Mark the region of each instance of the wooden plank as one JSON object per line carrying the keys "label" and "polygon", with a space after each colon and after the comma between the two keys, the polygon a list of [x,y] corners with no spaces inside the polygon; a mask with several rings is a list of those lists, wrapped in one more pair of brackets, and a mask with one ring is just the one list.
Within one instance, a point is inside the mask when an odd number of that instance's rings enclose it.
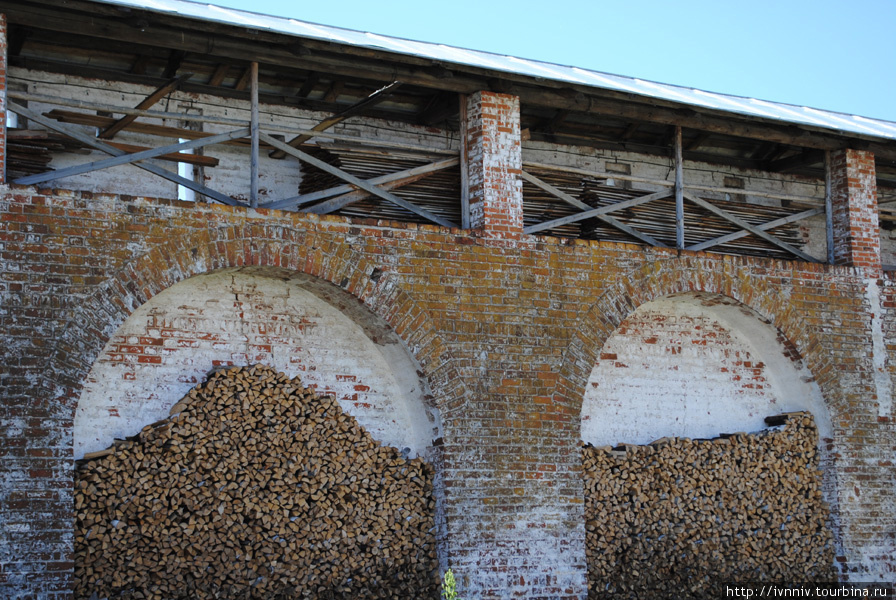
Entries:
{"label": "wooden plank", "polygon": [[[345,109],[337,114],[325,119],[313,127],[311,131],[318,132],[322,132],[358,113],[365,109],[375,105],[385,99],[403,84],[398,81],[394,81],[388,85],[375,91],[365,98]],[[288,146],[297,147],[312,139],[315,135],[299,135],[288,142]],[[282,152],[275,151],[270,153],[270,157],[275,158],[283,158],[286,154]]]}
{"label": "wooden plank", "polygon": [[825,151],[824,163],[825,165],[825,203],[826,225],[826,232],[827,254],[828,264],[835,265],[834,239],[833,224],[832,184],[833,179],[831,161],[831,151]]}
{"label": "wooden plank", "polygon": [[445,227],[457,228],[457,225],[452,222],[400,198],[388,192],[383,191],[354,176],[272,137],[260,131],[260,138],[276,148],[337,177],[359,188],[367,191],[407,210]]}
{"label": "wooden plank", "polygon": [[464,229],[469,229],[471,225],[470,207],[469,176],[469,152],[467,142],[467,129],[468,125],[467,102],[468,96],[463,94],[458,96],[459,108],[460,150],[461,190],[461,218],[462,222],[461,227]]}
{"label": "wooden plank", "polygon": [[806,254],[794,247],[767,233],[761,229],[748,223],[720,208],[696,196],[685,193],[684,198],[718,216],[733,223],[742,229],[749,232],[790,253],[808,262],[819,262],[818,260]]}
{"label": "wooden plank", "polygon": [[[137,110],[145,110],[151,107],[164,97],[178,88],[181,83],[192,77],[192,73],[187,73],[173,79],[153,92],[137,105]],[[111,139],[129,124],[138,118],[136,115],[126,115],[100,132],[97,137],[101,139]]]}
{"label": "wooden plank", "polygon": [[[89,146],[93,147],[113,156],[121,156],[127,153],[97,140],[80,132],[67,127],[15,103],[9,103],[8,108],[14,112],[59,133],[66,135]],[[135,163],[134,166],[189,188],[201,194],[225,204],[235,206],[241,204],[232,198],[203,185],[170,172],[154,165],[146,163]]]}
{"label": "wooden plank", "polygon": [[683,161],[682,138],[682,129],[679,125],[675,127],[674,140],[675,190],[675,210],[676,248],[683,249],[685,244],[684,231],[684,218]]}
{"label": "wooden plank", "polygon": [[[275,201],[260,205],[260,208],[279,209],[285,209],[296,208],[309,203],[355,191],[357,187],[347,184],[299,196]],[[365,180],[372,185],[379,185],[392,182],[404,178],[414,177],[418,175],[432,173],[459,165],[459,159],[455,157],[402,171]]]}
{"label": "wooden plank", "polygon": [[[178,153],[174,154],[164,154],[154,158],[171,162],[184,163],[205,167],[217,167],[220,161],[216,157],[185,153]],[[115,141],[107,141],[109,145],[131,154],[150,149],[148,147],[123,143]]]}
{"label": "wooden plank", "polygon": [[[824,213],[824,208],[814,208],[769,222],[757,226],[757,228],[766,231],[784,225],[791,223]],[[686,247],[687,250],[700,251],[718,245],[724,244],[749,235],[750,233],[746,231],[739,231]]]}
{"label": "wooden plank", "polygon": [[239,137],[244,137],[249,134],[248,129],[242,129],[201,139],[149,149],[134,153],[122,153],[112,158],[96,161],[40,174],[19,178],[13,182],[22,185],[29,185],[76,175],[157,157],[165,154],[178,153],[182,150],[188,150],[198,148],[232,139]]}
{"label": "wooden plank", "polygon": [[250,102],[251,106],[250,129],[251,142],[250,159],[250,208],[257,208],[258,204],[258,199],[259,183],[258,179],[259,129],[258,83],[258,63],[253,61],[250,66]]}

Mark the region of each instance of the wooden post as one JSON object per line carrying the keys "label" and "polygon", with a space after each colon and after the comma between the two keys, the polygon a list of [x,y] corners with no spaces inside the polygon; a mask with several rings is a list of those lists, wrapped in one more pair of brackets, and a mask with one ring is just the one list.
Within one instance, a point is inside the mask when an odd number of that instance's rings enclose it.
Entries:
{"label": "wooden post", "polygon": [[825,211],[826,231],[827,253],[827,260],[828,264],[834,264],[835,260],[834,249],[833,219],[832,202],[832,183],[831,160],[831,153],[828,149],[825,153]]}
{"label": "wooden post", "polygon": [[8,49],[7,26],[6,18],[5,14],[0,13],[0,183],[5,183],[7,180],[6,176],[7,152],[7,133],[6,129],[7,111],[7,55]]}
{"label": "wooden post", "polygon": [[685,248],[684,229],[684,215],[683,174],[682,128],[679,125],[675,127],[674,146],[675,177],[676,237],[676,248],[681,249]]}
{"label": "wooden post", "polygon": [[251,180],[250,203],[250,208],[257,208],[258,204],[258,190],[259,186],[258,179],[259,136],[258,81],[258,62],[252,62],[250,67],[251,89],[251,121],[250,125],[251,145],[251,161],[250,176]]}
{"label": "wooden post", "polygon": [[467,133],[468,129],[467,124],[467,95],[459,93],[460,152],[461,195],[461,223],[462,229],[470,229],[470,204],[468,160]]}

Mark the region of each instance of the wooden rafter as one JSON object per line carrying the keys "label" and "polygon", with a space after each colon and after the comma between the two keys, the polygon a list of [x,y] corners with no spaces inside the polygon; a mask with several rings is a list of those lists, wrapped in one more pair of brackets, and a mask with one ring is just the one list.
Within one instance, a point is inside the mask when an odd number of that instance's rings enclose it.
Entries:
{"label": "wooden rafter", "polygon": [[216,66],[206,85],[216,87],[221,85],[226,77],[230,68],[230,65],[222,63],[216,64]]}
{"label": "wooden rafter", "polygon": [[[401,86],[401,82],[395,81],[388,85],[375,91],[363,99],[349,107],[315,125],[312,129],[314,131],[324,131],[370,107],[382,101]],[[291,147],[297,147],[313,138],[313,135],[300,135],[289,141],[287,145]],[[269,155],[273,158],[283,158],[286,154],[285,152],[275,151]]]}
{"label": "wooden rafter", "polygon": [[376,187],[344,171],[274,138],[264,133],[260,133],[260,138],[272,146],[302,161],[306,162],[359,188],[367,191],[371,194],[379,197],[445,227],[458,227],[454,223],[414,204]]}
{"label": "wooden rafter", "polygon": [[[160,100],[178,88],[180,84],[190,78],[193,74],[187,73],[173,79],[153,92],[137,105],[137,110],[146,110],[152,107]],[[101,139],[111,139],[119,132],[139,117],[133,115],[126,115],[101,131],[97,136]]]}

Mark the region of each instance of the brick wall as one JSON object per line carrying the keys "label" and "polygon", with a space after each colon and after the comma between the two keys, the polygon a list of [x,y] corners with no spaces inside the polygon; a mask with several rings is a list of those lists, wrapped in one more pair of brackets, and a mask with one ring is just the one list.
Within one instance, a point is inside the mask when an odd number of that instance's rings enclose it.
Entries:
{"label": "brick wall", "polygon": [[501,236],[521,234],[523,225],[522,188],[520,177],[522,162],[520,135],[520,116],[519,97],[488,92],[479,92],[467,97],[465,139],[469,183],[470,225],[488,235]]}
{"label": "brick wall", "polygon": [[876,271],[881,268],[880,232],[877,205],[874,153],[847,149],[831,152],[831,183],[832,217],[834,240],[834,264],[847,264]]}
{"label": "brick wall", "polygon": [[[5,397],[2,405],[0,510],[4,524],[0,539],[0,588],[9,597],[67,598],[71,575],[73,421],[88,373],[121,324],[142,305],[174,285],[198,275],[243,266],[273,267],[329,282],[361,301],[399,337],[412,355],[443,419],[436,480],[441,565],[456,570],[463,598],[585,598],[585,536],[580,450],[580,414],[589,376],[607,340],[639,306],[673,294],[703,292],[743,306],[764,319],[812,375],[830,413],[834,519],[839,522],[838,567],[855,580],[893,577],[895,517],[891,414],[881,414],[874,352],[894,347],[893,282],[882,280],[877,295],[869,294],[864,273],[852,268],[659,250],[626,245],[522,236],[515,242],[434,227],[262,211],[66,191],[11,189],[0,196],[0,327],[6,332],[1,380]],[[879,312],[881,341],[872,340],[872,313]],[[221,356],[233,360],[231,348],[221,348]]]}

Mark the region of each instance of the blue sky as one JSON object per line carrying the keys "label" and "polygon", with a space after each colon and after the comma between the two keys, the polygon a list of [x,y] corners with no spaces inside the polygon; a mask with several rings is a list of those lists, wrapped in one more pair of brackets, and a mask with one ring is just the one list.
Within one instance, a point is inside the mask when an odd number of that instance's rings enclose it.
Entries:
{"label": "blue sky", "polygon": [[297,1],[276,0],[210,0],[214,4],[341,27],[540,60],[684,86],[883,119],[896,122],[896,0],[566,0],[516,0],[379,1],[363,0]]}

